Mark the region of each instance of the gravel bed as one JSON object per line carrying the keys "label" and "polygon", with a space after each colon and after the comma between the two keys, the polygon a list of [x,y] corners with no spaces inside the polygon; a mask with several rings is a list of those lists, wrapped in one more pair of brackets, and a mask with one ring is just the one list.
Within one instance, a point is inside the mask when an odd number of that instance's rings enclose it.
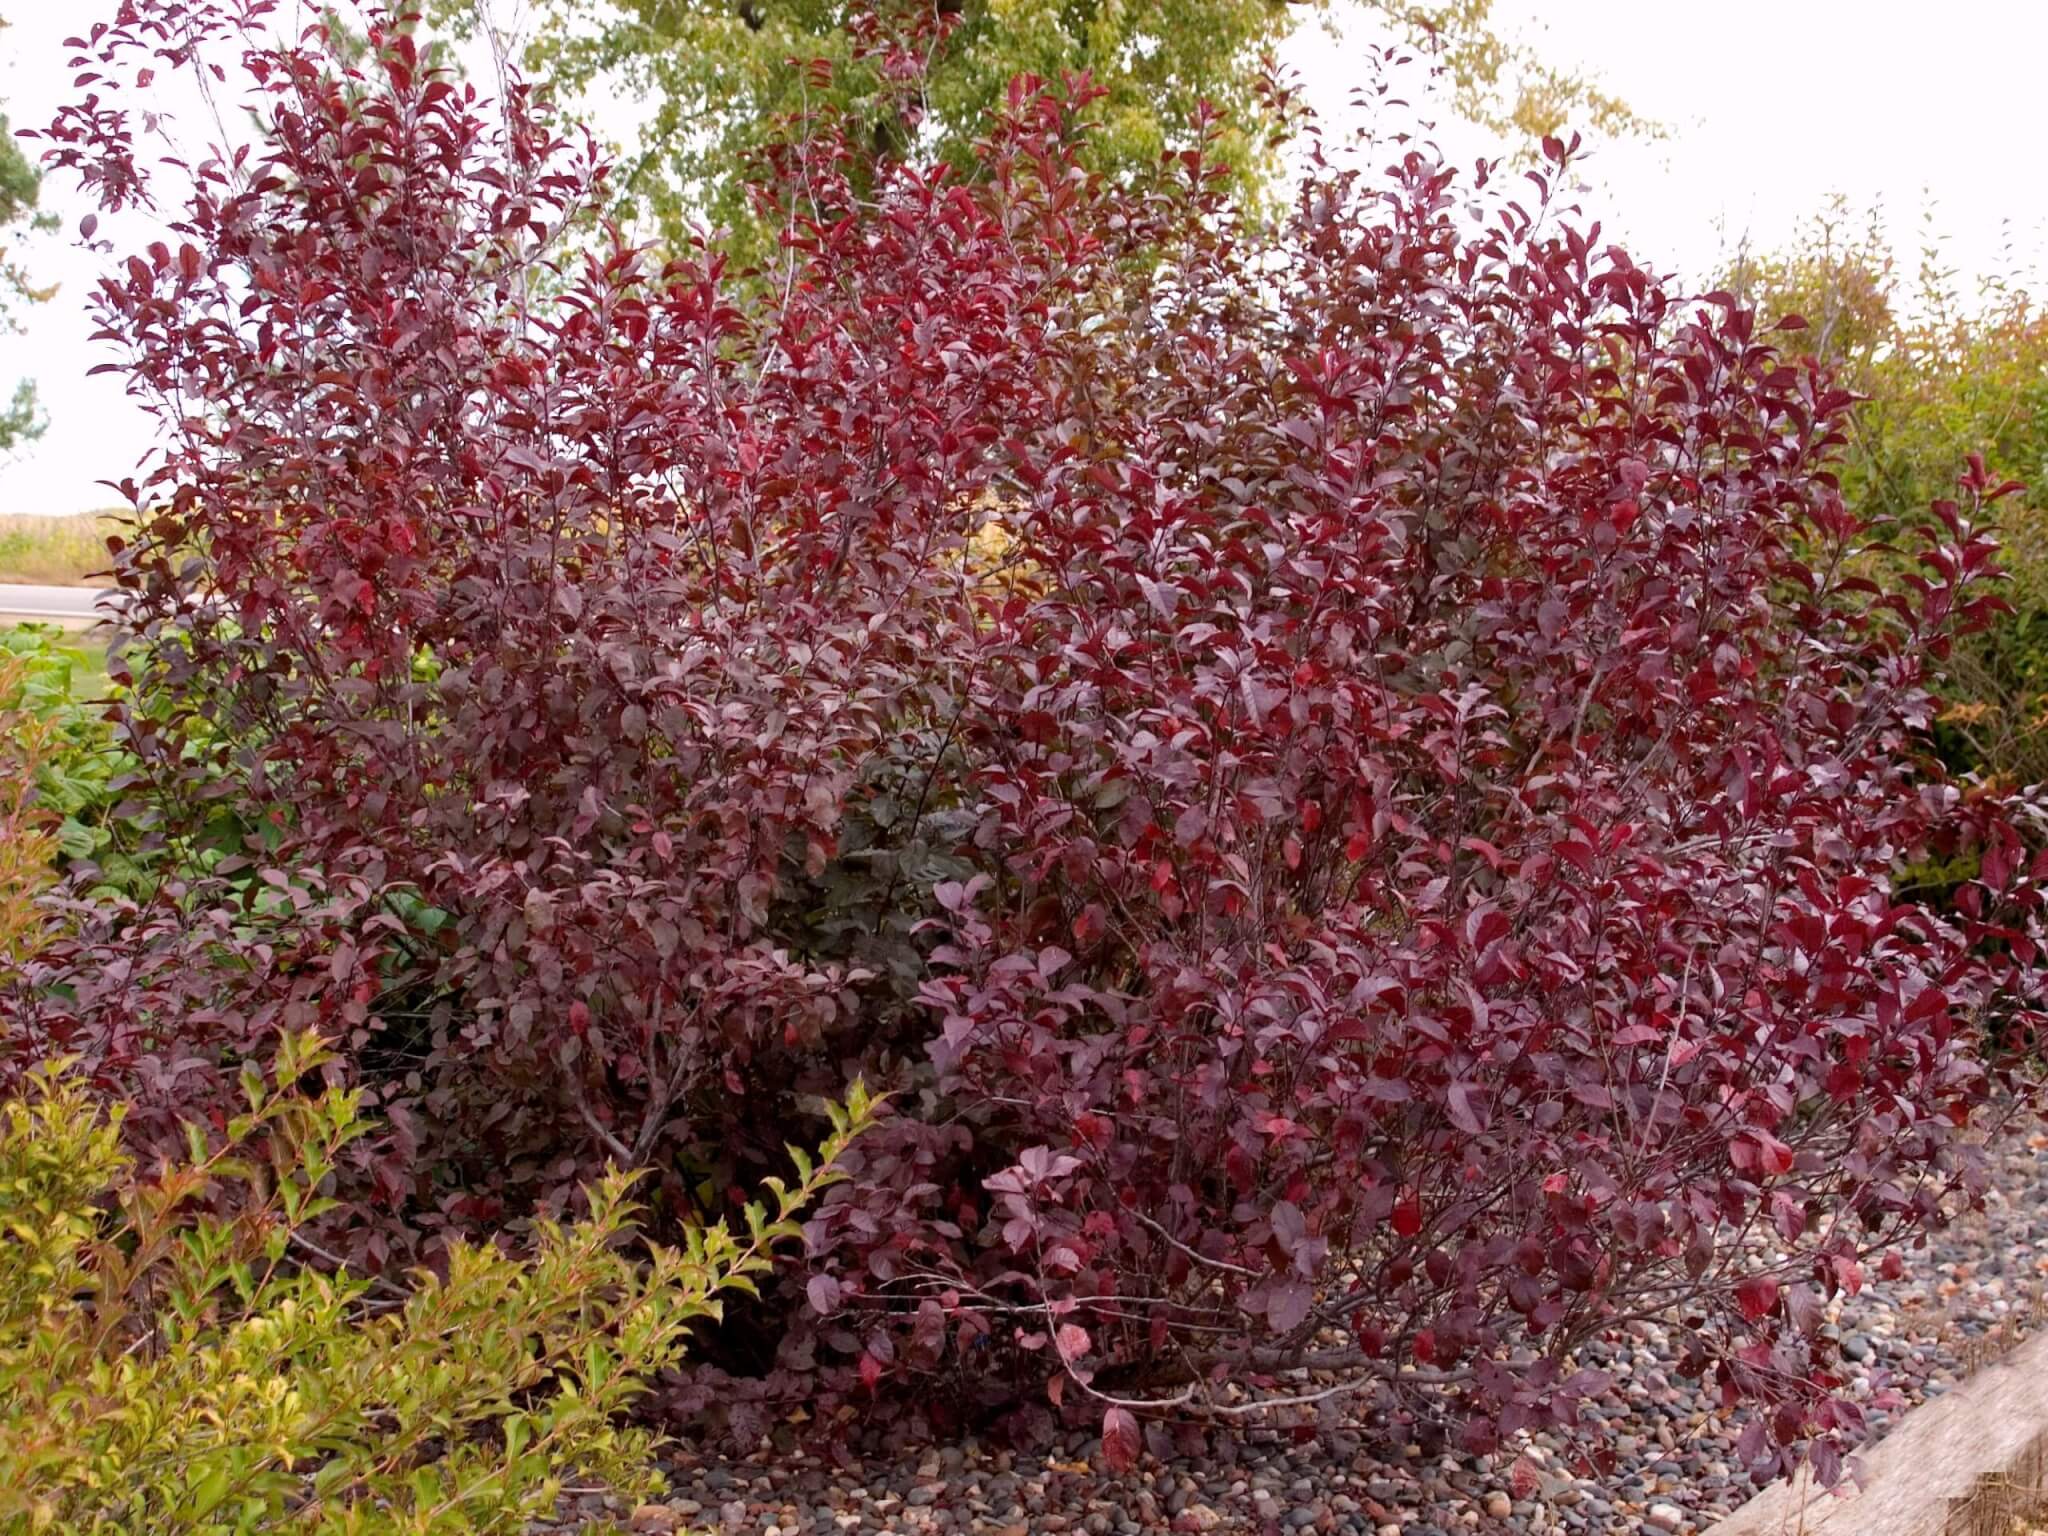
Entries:
{"label": "gravel bed", "polygon": [[[791,1451],[722,1457],[683,1451],[668,1467],[672,1491],[663,1504],[631,1511],[632,1528],[646,1532],[713,1531],[732,1536],[839,1536],[844,1533],[977,1533],[981,1536],[1134,1536],[1138,1533],[1341,1533],[1345,1536],[1448,1536],[1501,1531],[1687,1536],[1740,1506],[1755,1490],[1735,1457],[1741,1421],[1720,1411],[1715,1396],[1674,1373],[1664,1329],[1635,1324],[1583,1357],[1617,1376],[1613,1390],[1588,1404],[1588,1416],[1607,1425],[1613,1470],[1594,1472],[1579,1446],[1541,1433],[1494,1457],[1472,1458],[1393,1442],[1367,1423],[1303,1445],[1252,1432],[1197,1459],[1143,1460],[1122,1478],[1103,1467],[1099,1443],[1077,1438],[1055,1455],[1027,1455],[972,1442],[839,1466]],[[2012,1344],[2040,1314],[2048,1261],[2048,1136],[2013,1135],[1998,1150],[1997,1192],[1910,1258],[1907,1274],[1839,1302],[1833,1318],[1875,1435],[1912,1404],[1940,1393]]]}

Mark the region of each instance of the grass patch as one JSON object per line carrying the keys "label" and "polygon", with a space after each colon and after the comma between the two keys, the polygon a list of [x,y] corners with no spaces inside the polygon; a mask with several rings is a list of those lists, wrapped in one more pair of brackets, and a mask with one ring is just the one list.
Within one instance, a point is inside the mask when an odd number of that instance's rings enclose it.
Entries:
{"label": "grass patch", "polygon": [[14,515],[0,515],[0,583],[96,586],[102,583],[91,578],[93,572],[104,572],[111,562],[104,541],[117,527],[113,514],[82,514],[75,516]]}

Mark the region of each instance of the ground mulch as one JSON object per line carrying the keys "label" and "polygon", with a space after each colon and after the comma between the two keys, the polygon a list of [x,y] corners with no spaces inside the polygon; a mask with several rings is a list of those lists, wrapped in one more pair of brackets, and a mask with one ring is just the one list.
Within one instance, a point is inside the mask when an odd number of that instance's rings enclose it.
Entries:
{"label": "ground mulch", "polygon": [[[679,1449],[668,1469],[672,1490],[660,1505],[611,1514],[646,1532],[709,1530],[734,1536],[852,1536],[856,1533],[972,1533],[976,1536],[1148,1536],[1152,1533],[1339,1533],[1343,1536],[1461,1536],[1474,1531],[1690,1536],[1736,1508],[1756,1491],[1735,1454],[1742,1420],[1723,1411],[1712,1391],[1677,1374],[1669,1333],[1657,1324],[1637,1324],[1585,1352],[1585,1361],[1615,1375],[1614,1388],[1589,1404],[1588,1418],[1613,1456],[1607,1471],[1594,1468],[1581,1445],[1549,1433],[1524,1436],[1503,1453],[1480,1459],[1424,1446],[1366,1418],[1301,1445],[1264,1432],[1213,1440],[1201,1454],[1161,1461],[1147,1454],[1131,1474],[1110,1473],[1096,1441],[1079,1435],[1050,1454],[1025,1454],[976,1441],[843,1462],[766,1446],[747,1456]],[[1876,1435],[1911,1405],[1941,1393],[2018,1340],[2040,1315],[2048,1267],[2048,1136],[2012,1134],[1998,1144],[1996,1194],[1932,1238],[1898,1281],[1873,1283],[1835,1306],[1832,1320]]]}

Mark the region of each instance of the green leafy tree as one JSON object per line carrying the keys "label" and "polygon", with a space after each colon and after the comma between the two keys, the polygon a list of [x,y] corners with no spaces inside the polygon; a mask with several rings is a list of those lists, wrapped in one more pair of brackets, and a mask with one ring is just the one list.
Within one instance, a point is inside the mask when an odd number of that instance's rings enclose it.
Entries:
{"label": "green leafy tree", "polygon": [[[644,217],[672,241],[701,220],[757,238],[743,186],[744,167],[791,122],[826,110],[844,114],[860,128],[854,137],[878,163],[927,152],[969,172],[973,145],[1014,76],[1087,72],[1108,92],[1093,108],[1095,169],[1150,165],[1170,146],[1190,142],[1199,107],[1207,100],[1233,123],[1220,154],[1246,178],[1262,172],[1269,150],[1251,131],[1264,117],[1257,98],[1260,55],[1283,36],[1300,10],[1320,8],[1324,0],[987,0],[934,0],[885,8],[877,29],[875,7],[860,0],[536,0],[536,28],[522,54],[525,68],[575,96],[606,88],[639,98],[650,112],[620,166],[625,213]],[[907,104],[890,80],[889,41],[930,52],[917,99]],[[474,34],[489,24],[472,0],[435,0],[436,18],[460,32]]]}
{"label": "green leafy tree", "polygon": [[[0,112],[0,236],[24,227],[51,228],[53,221],[36,213],[40,177],[18,145],[4,112]],[[32,380],[20,380],[8,404],[0,410],[0,453],[41,435],[46,425]],[[10,259],[5,248],[0,246],[0,326],[18,331],[14,303],[47,301],[55,289],[37,287],[19,264]],[[0,32],[8,23],[0,17]]]}
{"label": "green leafy tree", "polygon": [[[1091,168],[1112,174],[1151,167],[1166,150],[1192,144],[1205,102],[1225,124],[1211,153],[1231,168],[1240,191],[1258,191],[1273,164],[1274,99],[1263,89],[1264,59],[1298,22],[1330,13],[1330,0],[907,0],[892,7],[870,0],[535,0],[534,25],[519,62],[572,97],[606,92],[638,99],[648,114],[622,156],[622,209],[675,242],[695,223],[724,227],[752,254],[764,240],[744,191],[744,166],[791,123],[828,110],[848,116],[875,163],[928,153],[972,175],[974,141],[1018,74],[1055,80],[1086,71],[1106,93],[1092,106]],[[1549,66],[1528,46],[1504,39],[1491,25],[1492,0],[1365,0],[1396,32],[1437,58],[1460,112],[1528,146],[1569,124],[1616,132],[1646,131],[1651,125],[1581,76]],[[518,45],[494,29],[485,0],[432,0],[435,20],[465,36],[488,35],[508,54]],[[891,83],[887,39],[926,51],[917,98],[908,104]]]}

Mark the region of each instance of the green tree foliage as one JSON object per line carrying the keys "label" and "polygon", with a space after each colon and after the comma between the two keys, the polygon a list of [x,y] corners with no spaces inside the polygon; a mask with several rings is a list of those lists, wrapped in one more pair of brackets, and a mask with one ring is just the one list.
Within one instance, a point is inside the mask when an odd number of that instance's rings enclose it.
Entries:
{"label": "green tree foliage", "polygon": [[[1169,146],[1190,143],[1199,107],[1206,100],[1237,124],[1257,125],[1258,59],[1314,0],[949,0],[877,9],[863,0],[537,0],[537,28],[523,54],[525,67],[574,95],[614,90],[640,99],[649,113],[620,166],[626,214],[643,216],[672,241],[701,219],[758,239],[742,181],[749,158],[793,122],[829,109],[860,125],[853,138],[878,163],[926,153],[971,172],[973,142],[1019,73],[1057,80],[1065,72],[1089,72],[1108,92],[1093,108],[1095,169],[1151,164]],[[891,83],[890,50],[905,39],[930,54],[917,101],[908,105]],[[1222,153],[1249,178],[1263,169],[1269,152],[1247,127],[1229,134]],[[484,24],[472,0],[435,0],[437,18],[463,32]]]}
{"label": "green tree foliage", "polygon": [[[1150,166],[1167,150],[1191,145],[1205,102],[1226,124],[1211,152],[1231,169],[1241,191],[1257,191],[1274,164],[1269,134],[1276,102],[1263,88],[1264,59],[1298,22],[1329,14],[1329,0],[929,0],[877,8],[873,0],[536,0],[537,27],[523,50],[523,66],[575,97],[612,93],[638,99],[647,114],[621,160],[622,213],[643,218],[673,243],[695,223],[734,230],[744,251],[758,253],[765,239],[743,190],[747,160],[793,123],[830,110],[860,125],[853,138],[877,164],[914,154],[942,159],[963,175],[975,173],[974,140],[1015,77],[1087,72],[1106,92],[1091,108],[1090,167],[1110,174]],[[1436,58],[1460,113],[1530,147],[1568,125],[1634,133],[1653,129],[1623,102],[1493,30],[1491,0],[1365,0],[1391,29]],[[465,36],[490,31],[488,7],[477,0],[432,0],[435,19]],[[924,55],[915,102],[891,87],[890,45],[906,39]]]}
{"label": "green tree foliage", "polygon": [[1969,454],[1981,454],[1995,476],[2024,482],[2029,493],[1998,502],[1999,530],[2011,579],[2004,594],[2014,610],[1989,630],[1959,645],[1947,665],[1947,704],[1938,726],[1940,745],[1953,765],[2020,782],[2048,780],[2048,310],[2016,279],[1995,276],[1965,290],[1930,232],[1914,269],[1906,271],[1875,213],[1859,215],[1838,199],[1787,248],[1761,256],[1744,253],[1732,264],[1727,284],[1772,319],[1795,313],[1808,321],[1807,348],[1836,365],[1842,383],[1859,394],[1840,471],[1842,494],[1854,509],[1901,533],[1920,521],[1931,500],[1952,496]]}
{"label": "green tree foliage", "polygon": [[1512,144],[1534,148],[1542,138],[1589,127],[1612,136],[1661,136],[1662,126],[1638,113],[1627,102],[1601,89],[1589,75],[1551,63],[1532,45],[1503,36],[1493,25],[1494,0],[1428,0],[1424,4],[1399,0],[1361,0],[1410,41],[1433,52],[1450,87],[1452,103],[1461,115],[1500,134]]}
{"label": "green tree foliage", "polygon": [[[49,221],[36,215],[40,177],[19,146],[4,112],[0,112],[0,237],[24,226],[47,227]],[[40,436],[46,426],[32,381],[21,380],[7,404],[0,407],[0,453]],[[0,247],[0,328],[19,329],[13,314],[14,302],[44,302],[55,290],[35,286],[26,271]],[[0,17],[0,32],[8,25]]]}
{"label": "green tree foliage", "polygon": [[[39,193],[39,176],[22,151],[8,126],[4,113],[0,115],[0,160],[0,228],[11,227],[27,219],[34,213]],[[5,19],[0,17],[0,30],[7,26]]]}

